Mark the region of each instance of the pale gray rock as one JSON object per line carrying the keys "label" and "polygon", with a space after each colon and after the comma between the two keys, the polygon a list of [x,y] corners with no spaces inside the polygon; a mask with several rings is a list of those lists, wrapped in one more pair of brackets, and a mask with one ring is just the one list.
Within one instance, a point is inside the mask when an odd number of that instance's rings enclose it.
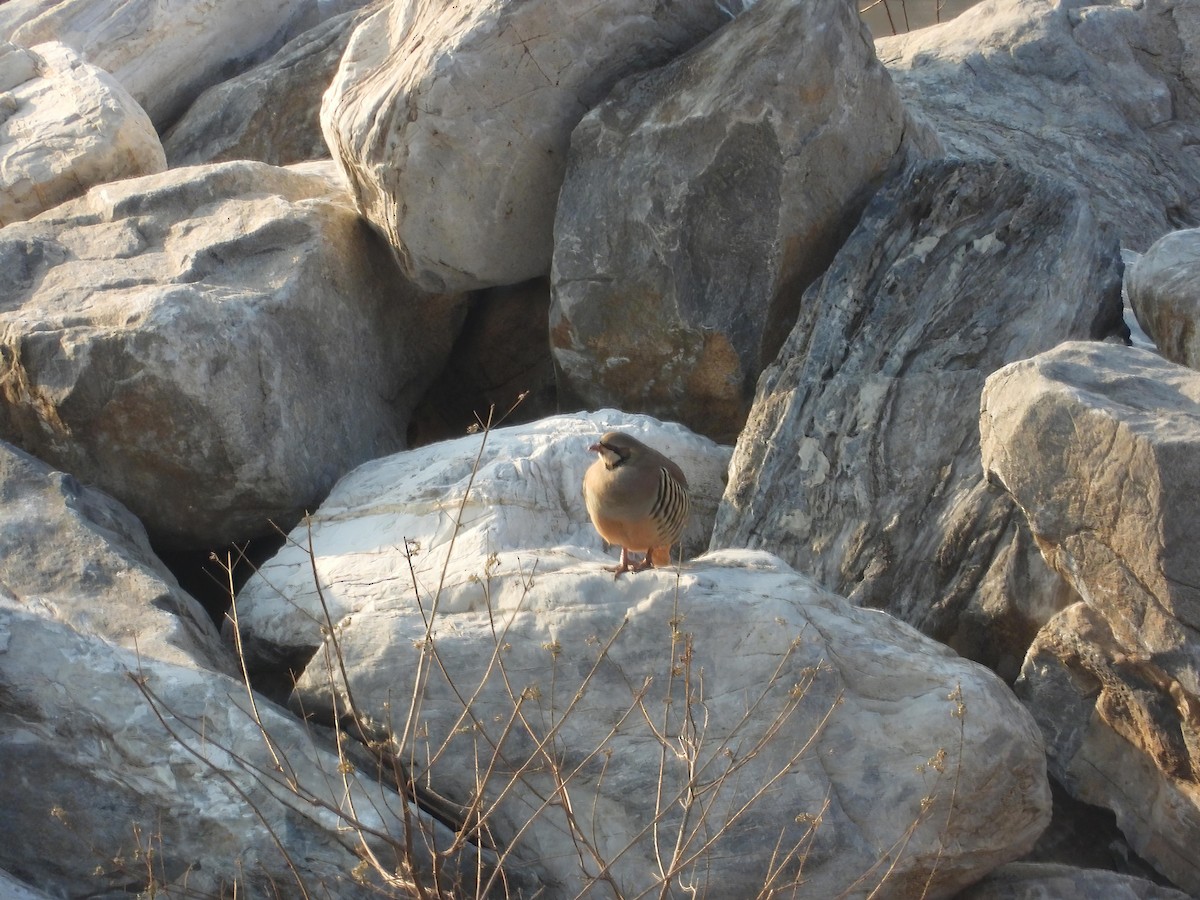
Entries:
{"label": "pale gray rock", "polygon": [[[444,607],[471,605],[484,576],[548,573],[584,557],[596,566],[616,563],[617,551],[608,549],[589,521],[582,497],[582,476],[597,457],[587,448],[609,430],[626,431],[678,462],[689,481],[692,514],[683,536],[683,558],[695,556],[706,547],[731,450],[673,424],[611,410],[557,417],[448,441],[368,462],[341,479],[318,510],[294,530],[286,546],[261,565],[237,596],[239,622],[254,664],[260,668],[309,654],[320,645],[327,616],[335,622],[380,605],[438,590]],[[411,568],[403,556],[406,546],[411,554]]]}
{"label": "pale gray rock", "polygon": [[[400,796],[375,781],[373,765],[364,771],[313,737],[314,729],[259,696],[252,707],[245,686],[227,676],[133,651],[45,616],[0,588],[0,764],[6,776],[0,780],[0,867],[53,896],[198,896],[362,898],[382,885],[359,860],[362,845],[394,861],[406,824]],[[429,879],[428,845],[447,851],[454,836],[419,810],[409,809],[409,818],[422,833],[415,843],[418,876]],[[469,848],[451,854],[442,861],[447,878],[469,892],[477,855]],[[496,858],[484,852],[481,861],[486,876]],[[365,885],[354,877],[366,868]]]}
{"label": "pale gray rock", "polygon": [[403,448],[409,412],[440,367],[462,317],[462,298],[421,294],[404,281],[388,252],[325,178],[244,161],[184,169],[103,186],[36,219],[0,229],[0,436],[113,495],[142,518],[153,540],[169,547],[213,547],[271,531],[268,519],[288,528],[355,464]]}
{"label": "pale gray rock", "polygon": [[52,40],[67,44],[92,64],[112,74],[142,106],[160,132],[174,122],[203,90],[265,58],[293,35],[289,30],[312,13],[308,0],[260,0],[251,4],[236,0],[129,0],[115,5],[109,0],[60,0],[55,4],[25,6],[12,16],[10,31],[0,36],[25,47]]}
{"label": "pale gray rock", "polygon": [[[628,897],[665,888],[665,896],[749,897],[765,885],[820,897],[914,896],[945,897],[1029,848],[1050,817],[1043,751],[1029,718],[999,680],[881,612],[856,608],[764,553],[730,551],[703,556],[678,573],[659,569],[617,580],[591,562],[541,570],[539,552],[528,554],[526,574],[491,572],[484,557],[473,556],[483,575],[466,602],[423,607],[399,594],[336,625],[337,645],[351,691],[373,734],[393,742],[435,791],[464,806],[480,790],[491,836],[552,887],[547,896],[568,898],[591,889]],[[294,703],[325,717],[345,700],[340,676],[329,677],[332,643],[320,651],[297,684]],[[406,713],[416,684],[420,699],[405,736]]]}
{"label": "pale gray rock", "polygon": [[207,613],[182,588],[151,550],[143,525],[114,499],[8,445],[0,442],[0,583],[13,599],[46,620],[62,623],[82,634],[98,637],[133,654],[180,664],[186,663],[229,674],[236,670],[234,659]]}
{"label": "pale gray rock", "polygon": [[[1120,322],[1120,259],[1113,235],[1095,221],[1085,200],[1065,185],[996,162],[946,160],[919,165],[873,199],[857,228],[820,281],[804,294],[800,315],[776,362],[764,372],[747,426],[738,440],[711,547],[764,547],[859,604],[882,607],[937,638],[976,646],[990,663],[996,655],[1020,656],[1036,623],[1007,631],[1023,644],[989,648],[983,637],[956,636],[966,610],[985,628],[987,619],[1004,613],[996,592],[1019,595],[1033,583],[1035,594],[1019,603],[1036,606],[1059,589],[1048,581],[1030,543],[1013,548],[1018,532],[1010,499],[989,490],[979,466],[978,398],[988,374],[1014,360],[1074,337],[1101,336]],[[989,613],[982,600],[989,591],[999,612]]]}
{"label": "pale gray rock", "polygon": [[279,166],[330,156],[318,121],[322,97],[331,80],[355,26],[363,16],[356,10],[333,17],[291,41],[267,61],[240,75],[207,89],[163,138],[164,149],[171,167],[239,159],[253,159]]}
{"label": "pale gray rock", "polygon": [[952,153],[965,156],[988,155],[1071,182],[1089,197],[1099,219],[1117,227],[1122,245],[1141,251],[1167,231],[1200,223],[1200,157],[1194,151],[1200,136],[1200,17],[1194,3],[1177,0],[1107,3],[1079,0],[1050,4],[1035,0],[986,0],[946,24],[876,40],[877,53],[892,75],[908,107],[929,120]]}
{"label": "pale gray rock", "polygon": [[881,181],[909,156],[938,149],[937,141],[908,118],[887,72],[876,60],[867,29],[847,0],[761,0],[704,44],[644,77],[624,81],[575,128],[555,225],[550,332],[562,393],[585,408],[606,405],[672,418],[719,441],[732,442],[746,420],[758,375],[774,357],[796,318],[802,291],[824,271]]}
{"label": "pale gray rock", "polygon": [[[622,76],[651,69],[692,46],[729,19],[719,3],[698,0],[665,4],[651,0],[622,0],[581,8],[572,0],[482,0],[448,5],[438,0],[397,0],[359,25],[324,100],[321,120],[327,143],[352,184],[360,209],[397,250],[407,275],[430,290],[460,290],[512,284],[549,273],[553,220],[572,128]],[[726,5],[737,12],[741,0]]]}
{"label": "pale gray rock", "polygon": [[167,167],[163,149],[147,115],[124,88],[109,74],[83,61],[74,51],[60,43],[42,43],[30,50],[0,42],[0,104],[0,226],[26,219],[83,193],[92,185],[161,171]]}
{"label": "pale gray rock", "polygon": [[1125,283],[1129,303],[1140,324],[1159,352],[1169,360],[1196,369],[1200,369],[1200,335],[1197,328],[1197,320],[1200,315],[1200,228],[1171,232],[1158,239],[1126,272]]}
{"label": "pale gray rock", "polygon": [[1200,893],[1200,867],[1192,850],[1200,836],[1200,563],[1194,548],[1194,499],[1200,487],[1200,374],[1144,350],[1097,343],[1070,343],[1004,368],[988,379],[981,406],[982,459],[989,478],[1006,489],[1019,504],[1046,559],[1083,598],[1044,626],[1027,658],[1018,688],[1045,733],[1051,770],[1074,797],[1111,810],[1133,849],[1183,889]]}
{"label": "pale gray rock", "polygon": [[981,881],[959,894],[954,900],[1098,900],[1187,900],[1188,894],[1139,878],[1099,869],[1087,869],[1058,864],[1043,864],[1016,862],[1000,867]]}

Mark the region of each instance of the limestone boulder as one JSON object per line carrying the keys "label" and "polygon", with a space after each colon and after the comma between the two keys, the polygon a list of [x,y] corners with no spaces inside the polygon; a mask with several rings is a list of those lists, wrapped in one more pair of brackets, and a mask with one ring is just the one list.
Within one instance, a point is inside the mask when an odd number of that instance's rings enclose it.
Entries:
{"label": "limestone boulder", "polygon": [[1126,272],[1125,283],[1129,303],[1140,324],[1159,352],[1169,360],[1196,369],[1200,369],[1200,337],[1197,333],[1197,319],[1200,314],[1200,229],[1187,229],[1166,234],[1154,242]]}
{"label": "limestone boulder", "polygon": [[[1040,622],[1029,623],[1028,616],[1060,594],[1027,535],[1022,541],[1013,502],[988,488],[979,464],[978,400],[987,376],[997,368],[1071,337],[1100,337],[1120,322],[1120,259],[1114,236],[1098,226],[1085,199],[1063,184],[996,162],[942,160],[919,165],[878,194],[822,279],[805,293],[798,321],[777,357],[760,380],[750,419],[738,442],[711,546],[766,548],[855,602],[887,609],[925,632],[993,664],[998,656],[1019,660]],[[1028,592],[1027,609],[1012,624],[1012,598]],[[977,636],[961,633],[969,617]]]}
{"label": "limestone boulder", "polygon": [[586,408],[604,404],[676,419],[717,440],[732,442],[745,421],[759,374],[774,357],[795,320],[802,291],[824,271],[885,175],[921,147],[933,151],[937,142],[908,116],[887,73],[875,57],[866,27],[847,0],[761,0],[704,44],[648,75],[624,81],[575,128],[555,225],[550,334],[562,391]]}
{"label": "limestone boulder", "polygon": [[690,0],[666,5],[648,0],[622,0],[589,7],[583,16],[573,0],[481,0],[449,5],[436,0],[395,0],[364,21],[356,30],[323,103],[321,121],[329,147],[346,172],[362,212],[396,248],[410,279],[430,290],[463,290],[511,284],[546,275],[550,269],[553,219],[573,128],[622,76],[656,67],[700,41],[740,8],[740,0],[727,4]]}
{"label": "limestone boulder", "polygon": [[1200,159],[1193,151],[1200,134],[1200,21],[1192,4],[1175,0],[1149,0],[1143,3],[1094,3],[1084,0],[1048,4],[1035,0],[984,0],[948,23],[876,40],[877,53],[890,72],[906,104],[933,125],[950,152],[963,157],[993,156],[1029,170],[1067,180],[1090,198],[1098,218],[1117,227],[1122,245],[1141,252],[1166,231],[1200,224]]}
{"label": "limestone boulder", "polygon": [[232,674],[236,663],[209,615],[179,584],[150,548],[145,530],[135,516],[110,497],[0,441],[0,582],[11,599],[48,621],[60,623],[80,633],[100,638],[130,653]]}
{"label": "limestone boulder", "polygon": [[329,19],[292,40],[268,60],[242,74],[207,89],[162,139],[168,161],[172,167],[249,158],[281,166],[330,156],[318,121],[322,96],[333,77],[352,32],[363,15],[355,9]]}
{"label": "limestone boulder", "polygon": [[[388,882],[358,855],[368,850],[389,867],[413,859],[415,876],[431,883],[431,850],[445,851],[441,881],[469,892],[477,870],[489,875],[496,857],[481,849],[451,850],[453,834],[375,779],[376,765],[363,769],[308,726],[228,676],[125,647],[42,612],[0,587],[0,763],[6,776],[0,780],[0,867],[50,896],[115,896],[127,893],[161,896],[329,897],[338,900],[379,895]],[[402,853],[406,826],[419,835],[412,855]]]}
{"label": "limestone boulder", "polygon": [[294,35],[290,30],[313,13],[310,0],[262,0],[249,5],[238,0],[131,0],[115,5],[107,0],[61,0],[52,4],[24,4],[11,18],[12,29],[1,36],[26,48],[47,41],[59,41],[73,48],[88,62],[112,74],[141,105],[160,132],[174,122],[204,89],[262,60]]}
{"label": "limestone boulder", "polygon": [[1018,687],[1046,735],[1051,770],[1075,797],[1112,810],[1133,849],[1186,891],[1200,892],[1200,870],[1190,849],[1200,836],[1200,585],[1193,543],[1195,496],[1200,486],[1200,375],[1148,351],[1105,344],[1070,343],[1004,368],[990,377],[981,404],[982,459],[989,478],[1009,492],[1024,513],[1044,556],[1083,599],[1047,623],[1029,652]]}
{"label": "limestone boulder", "polygon": [[0,226],[29,218],[83,192],[95,184],[163,171],[166,167],[163,148],[146,113],[111,75],[89,64],[62,43],[43,43],[30,50],[0,41]]}
{"label": "limestone boulder", "polygon": [[56,467],[109,492],[142,518],[154,542],[166,547],[212,547],[271,531],[270,519],[287,528],[321,499],[338,477],[360,462],[403,448],[409,411],[440,367],[462,317],[461,298],[421,294],[405,282],[389,254],[326,179],[251,162],[176,170],[104,186],[38,217],[0,230],[0,435]]}
{"label": "limestone boulder", "polygon": [[588,519],[582,496],[582,476],[597,457],[586,449],[608,430],[625,430],[676,461],[689,479],[692,514],[683,536],[683,556],[690,559],[706,548],[716,506],[723,490],[730,450],[678,426],[609,409],[592,413],[554,417],[406,451],[362,465],[341,480],[318,510],[294,530],[286,547],[260,567],[238,594],[238,621],[253,664],[260,668],[310,656],[320,644],[327,617],[335,622],[397,599],[438,593],[443,607],[471,605],[481,579],[494,576],[546,574],[584,559],[598,568],[616,563],[617,551],[608,551]]}

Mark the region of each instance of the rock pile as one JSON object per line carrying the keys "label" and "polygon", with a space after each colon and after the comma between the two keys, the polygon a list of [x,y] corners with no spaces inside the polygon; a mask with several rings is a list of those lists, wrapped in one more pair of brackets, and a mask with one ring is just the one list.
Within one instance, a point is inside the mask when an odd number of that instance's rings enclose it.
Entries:
{"label": "rock pile", "polygon": [[[1200,895],[1200,566],[1191,538],[1200,490],[1200,228],[1200,19],[1186,3],[986,0],[948,23],[873,40],[849,0],[619,1],[585,9],[567,0],[191,3],[13,0],[0,6],[0,764],[0,892],[17,896],[444,896],[1179,897]],[[579,492],[590,443],[609,429],[628,430],[680,463],[691,484],[692,515],[678,564],[614,579]],[[228,599],[210,616],[162,561],[212,550]],[[283,543],[242,585],[237,558],[267,534]],[[1126,346],[1134,317],[1150,346]]]}

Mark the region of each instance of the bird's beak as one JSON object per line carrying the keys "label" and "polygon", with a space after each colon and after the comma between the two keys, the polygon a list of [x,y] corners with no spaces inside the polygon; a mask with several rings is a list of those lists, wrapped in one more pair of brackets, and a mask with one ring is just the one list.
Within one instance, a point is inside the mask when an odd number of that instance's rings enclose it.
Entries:
{"label": "bird's beak", "polygon": [[591,452],[600,452],[603,448],[601,443],[597,442],[589,446],[588,450]]}

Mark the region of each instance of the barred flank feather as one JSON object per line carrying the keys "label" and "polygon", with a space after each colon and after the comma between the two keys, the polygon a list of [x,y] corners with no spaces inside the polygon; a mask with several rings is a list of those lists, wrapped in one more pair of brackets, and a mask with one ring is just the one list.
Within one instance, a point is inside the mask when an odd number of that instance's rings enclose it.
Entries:
{"label": "barred flank feather", "polygon": [[688,489],[672,476],[665,467],[661,467],[658,488],[650,516],[654,522],[663,545],[671,545],[678,541],[688,517],[690,503]]}

